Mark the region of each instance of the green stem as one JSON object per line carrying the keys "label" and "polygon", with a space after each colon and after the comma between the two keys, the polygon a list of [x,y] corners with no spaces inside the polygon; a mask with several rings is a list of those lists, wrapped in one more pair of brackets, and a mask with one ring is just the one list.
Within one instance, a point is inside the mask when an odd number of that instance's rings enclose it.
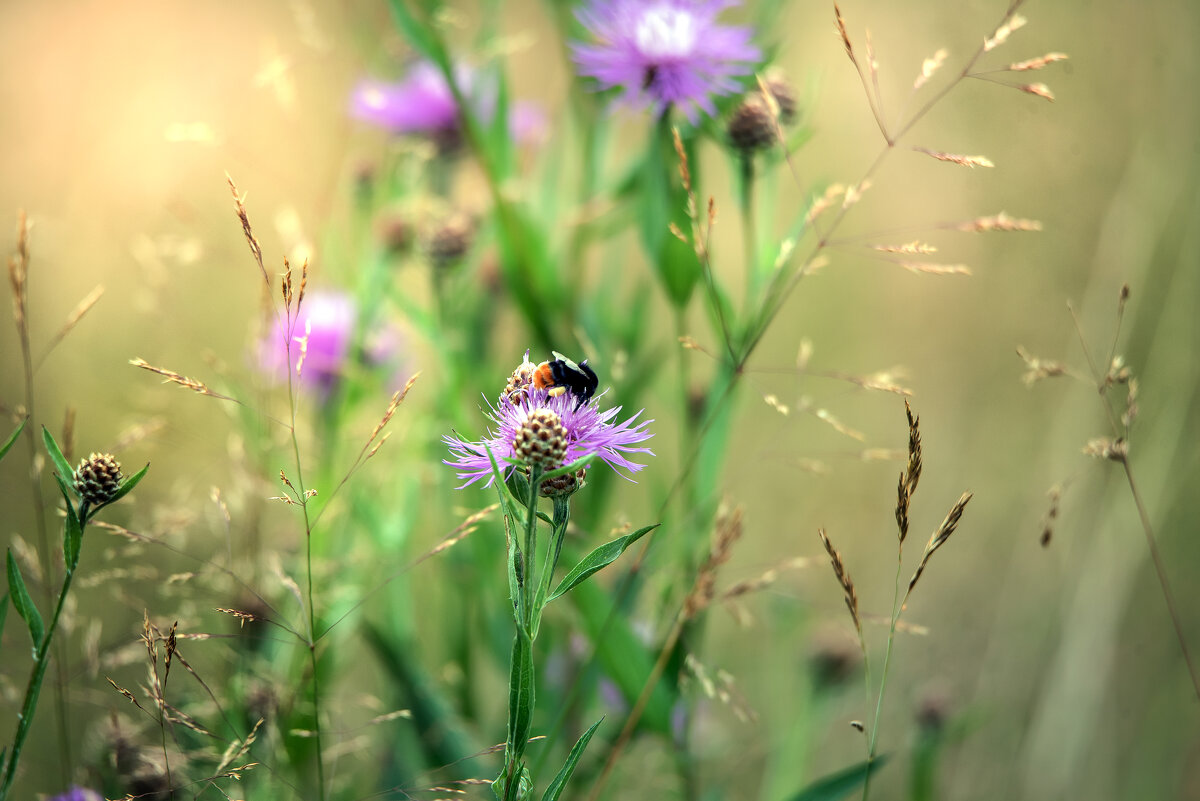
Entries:
{"label": "green stem", "polygon": [[901,610],[899,590],[902,567],[902,551],[899,551],[894,586],[894,594],[890,625],[884,660],[881,673],[881,681],[874,714],[868,748],[867,765],[864,780],[862,800],[867,801],[869,790],[873,763],[875,759],[882,704],[885,693],[895,634]]}
{"label": "green stem", "polygon": [[757,292],[758,276],[757,223],[754,199],[755,167],[753,156],[747,152],[739,156],[740,168],[740,207],[743,244],[743,252],[745,276],[745,292],[744,305],[747,321],[751,318]]}
{"label": "green stem", "polygon": [[14,779],[19,758],[24,744],[30,730],[47,667],[50,661],[50,646],[60,618],[73,577],[73,570],[68,570],[65,574],[63,583],[52,620],[37,650],[34,667],[27,686],[10,754],[4,766],[3,782],[0,786],[0,801],[7,799]]}

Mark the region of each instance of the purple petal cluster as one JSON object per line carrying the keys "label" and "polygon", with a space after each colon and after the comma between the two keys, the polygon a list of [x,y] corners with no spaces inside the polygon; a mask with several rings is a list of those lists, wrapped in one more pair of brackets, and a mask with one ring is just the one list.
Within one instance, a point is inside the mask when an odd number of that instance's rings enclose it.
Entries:
{"label": "purple petal cluster", "polygon": [[[453,142],[459,140],[460,124],[458,106],[450,86],[439,68],[430,62],[418,62],[404,79],[396,83],[368,79],[359,83],[351,96],[351,112],[355,117],[383,128],[393,133],[425,136],[439,142]],[[461,93],[481,120],[487,122],[492,118],[496,102],[494,87],[481,86],[474,71],[463,63],[455,66],[455,81]],[[509,127],[514,137],[521,142],[535,142],[544,135],[545,117],[539,106],[517,101],[511,108]]]}
{"label": "purple petal cluster", "polygon": [[[342,291],[318,290],[307,293],[290,323],[286,318],[278,318],[259,345],[259,363],[262,371],[275,380],[286,380],[285,370],[294,368],[301,358],[302,340],[307,339],[300,377],[302,387],[315,387],[323,397],[328,395],[346,371],[358,318],[358,308],[352,296]],[[366,334],[362,356],[367,367],[378,367],[394,364],[402,348],[400,334],[394,327],[380,325]]]}
{"label": "purple petal cluster", "polygon": [[698,110],[715,117],[714,97],[741,90],[736,78],[750,74],[762,53],[751,42],[752,32],[749,28],[717,24],[716,18],[723,8],[732,4],[729,0],[592,0],[578,12],[578,18],[592,35],[593,43],[573,43],[571,52],[579,73],[595,79],[600,89],[622,88],[621,100],[636,107],[652,107],[660,115],[672,106],[681,108],[691,122],[695,122]]}
{"label": "purple petal cluster", "polygon": [[493,477],[488,451],[492,454],[506,477],[515,465],[508,461],[514,457],[513,443],[517,433],[535,409],[549,409],[557,414],[567,432],[568,444],[564,465],[593,454],[620,474],[640,471],[645,465],[631,461],[629,455],[640,453],[653,455],[651,449],[637,446],[654,435],[645,429],[651,420],[637,421],[640,411],[624,421],[616,422],[621,406],[601,411],[599,407],[600,397],[581,405],[570,393],[552,396],[545,391],[530,389],[518,402],[503,400],[496,405],[489,404],[488,416],[494,426],[482,440],[468,442],[452,436],[443,437],[453,457],[444,463],[457,469],[458,478],[464,481],[461,488],[486,478],[486,486],[492,485]]}

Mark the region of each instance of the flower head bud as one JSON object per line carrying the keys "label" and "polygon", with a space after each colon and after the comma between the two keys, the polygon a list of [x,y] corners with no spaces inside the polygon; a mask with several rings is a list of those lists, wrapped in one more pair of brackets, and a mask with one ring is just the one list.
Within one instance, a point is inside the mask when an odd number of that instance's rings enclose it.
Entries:
{"label": "flower head bud", "polygon": [[119,489],[122,476],[119,462],[111,455],[93,453],[87,458],[82,460],[74,472],[73,483],[75,489],[87,504],[93,506],[99,506],[110,501]]}
{"label": "flower head bud", "polygon": [[446,268],[459,262],[468,252],[472,243],[474,231],[474,223],[468,215],[458,212],[438,226],[431,235],[427,246],[429,259],[435,268]]}
{"label": "flower head bud", "polygon": [[376,222],[376,236],[389,254],[397,254],[408,250],[413,241],[413,226],[409,218],[401,212],[393,211],[381,215]]}
{"label": "flower head bud", "polygon": [[501,401],[507,401],[515,405],[520,403],[527,395],[528,390],[532,385],[534,374],[538,367],[529,360],[529,354],[527,350],[523,362],[516,368],[510,376],[505,387],[500,396]]}
{"label": "flower head bud", "polygon": [[561,465],[566,455],[568,444],[567,432],[556,412],[546,408],[538,408],[531,411],[517,431],[513,443],[514,457],[530,466],[539,465],[547,469],[553,469]]}
{"label": "flower head bud", "polygon": [[747,97],[737,106],[729,120],[727,127],[729,138],[733,146],[744,153],[748,153],[768,147],[775,141],[776,135],[775,121],[764,99],[757,93]]}
{"label": "flower head bud", "polygon": [[779,122],[784,125],[790,125],[796,120],[798,105],[794,89],[790,83],[778,71],[766,75],[765,81],[766,87],[779,108]]}
{"label": "flower head bud", "polygon": [[585,485],[586,468],[582,468],[572,473],[563,475],[542,481],[540,488],[540,494],[544,497],[558,497],[569,496]]}

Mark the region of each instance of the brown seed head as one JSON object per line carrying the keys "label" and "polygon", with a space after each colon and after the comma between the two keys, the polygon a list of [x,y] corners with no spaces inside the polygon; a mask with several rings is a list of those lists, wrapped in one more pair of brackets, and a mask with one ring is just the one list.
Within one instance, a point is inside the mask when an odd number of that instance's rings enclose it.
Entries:
{"label": "brown seed head", "polygon": [[87,458],[82,460],[74,472],[73,481],[74,487],[86,503],[92,506],[99,506],[110,501],[119,488],[122,476],[120,464],[112,455],[93,453]]}
{"label": "brown seed head", "polygon": [[767,104],[761,96],[756,93],[747,97],[734,111],[728,122],[727,129],[730,140],[734,147],[746,154],[769,147],[776,139],[775,121]]}
{"label": "brown seed head", "polygon": [[540,408],[531,411],[516,434],[513,443],[515,457],[530,466],[539,465],[546,469],[552,469],[560,466],[565,458],[568,444],[567,432],[558,415],[550,409]]}
{"label": "brown seed head", "polygon": [[779,108],[779,122],[784,125],[791,125],[797,117],[798,105],[794,88],[780,72],[771,72],[766,77],[764,82],[767,90]]}
{"label": "brown seed head", "polygon": [[427,245],[429,258],[435,268],[443,268],[455,265],[467,254],[472,244],[474,232],[474,223],[468,215],[459,213],[442,222],[433,232]]}

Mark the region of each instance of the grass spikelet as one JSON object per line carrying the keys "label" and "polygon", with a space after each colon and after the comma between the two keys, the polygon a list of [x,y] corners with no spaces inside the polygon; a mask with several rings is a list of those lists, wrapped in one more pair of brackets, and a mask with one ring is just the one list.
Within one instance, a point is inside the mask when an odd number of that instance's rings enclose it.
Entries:
{"label": "grass spikelet", "polygon": [[1011,34],[1025,25],[1028,21],[1023,16],[1016,14],[1012,14],[1000,25],[992,35],[985,40],[983,47],[984,52],[988,52],[1005,43]]}
{"label": "grass spikelet", "polygon": [[938,49],[932,57],[923,60],[921,71],[914,83],[913,90],[917,90],[927,83],[942,66],[948,56],[948,51],[945,49]]}
{"label": "grass spikelet", "polygon": [[937,247],[917,240],[912,242],[899,245],[873,245],[872,248],[877,251],[891,253],[895,253],[913,255],[927,255],[937,252]]}
{"label": "grass spikelet", "polygon": [[28,340],[28,331],[26,323],[27,295],[27,279],[29,258],[28,243],[29,224],[24,210],[20,210],[18,214],[17,237],[16,249],[9,259],[8,270],[13,299],[13,312],[16,326],[24,340]]}
{"label": "grass spikelet", "polygon": [[938,275],[972,275],[971,271],[968,266],[961,264],[946,264],[927,262],[899,261],[900,266],[911,272]]}
{"label": "grass spikelet", "polygon": [[914,415],[907,400],[904,401],[909,433],[907,452],[907,461],[905,469],[900,475],[898,482],[895,515],[898,527],[899,543],[902,546],[909,529],[908,511],[920,478],[922,467],[922,450],[918,416]]}
{"label": "grass spikelet", "polygon": [[1028,219],[1014,218],[1002,211],[996,215],[984,216],[951,225],[952,229],[965,232],[1020,231],[1041,231],[1043,227],[1040,221]]}
{"label": "grass spikelet", "polygon": [[188,377],[174,371],[152,365],[140,358],[135,358],[127,362],[132,365],[160,375],[164,378],[164,383],[173,383],[200,394],[223,400],[236,401],[230,397],[214,391],[202,382]]}
{"label": "grass spikelet", "polygon": [[1097,458],[1118,462],[1124,462],[1128,454],[1128,442],[1123,438],[1111,438],[1103,437],[1089,440],[1082,450],[1084,454]]}
{"label": "grass spikelet", "polygon": [[1059,362],[1051,360],[1044,360],[1032,355],[1021,346],[1018,346],[1016,350],[1018,354],[1026,364],[1027,368],[1021,379],[1028,387],[1043,379],[1067,375],[1068,371],[1066,366]]}
{"label": "grass spikelet", "polygon": [[718,569],[729,560],[733,547],[741,537],[743,532],[741,507],[736,507],[732,510],[724,509],[719,511],[708,555],[698,572],[691,591],[684,604],[683,619],[690,619],[706,608],[715,595],[715,582]]}
{"label": "grass spikelet", "polygon": [[1052,52],[1041,56],[1010,64],[1006,69],[1010,71],[1024,71],[1039,70],[1053,63],[1068,59],[1068,55],[1060,52]]}
{"label": "grass spikelet", "polygon": [[905,598],[912,592],[932,556],[950,537],[955,531],[967,504],[974,495],[969,492],[963,494],[951,509],[942,523],[933,534],[925,547],[921,560],[909,583]]}
{"label": "grass spikelet", "polygon": [[977,166],[992,168],[994,164],[991,160],[984,156],[978,155],[975,156],[949,153],[945,152],[931,150],[923,147],[913,147],[914,151],[923,153],[937,160],[973,168]]}
{"label": "grass spikelet", "polygon": [[106,288],[102,285],[97,285],[89,294],[82,299],[68,315],[63,325],[55,334],[46,346],[39,360],[40,365],[55,348],[74,328],[98,301],[103,295]]}
{"label": "grass spikelet", "polygon": [[871,188],[872,183],[868,178],[858,184],[852,185],[846,188],[842,208],[845,209],[855,204],[860,200],[867,190]]}
{"label": "grass spikelet", "polygon": [[1015,88],[1025,93],[1041,97],[1049,101],[1053,102],[1055,97],[1051,89],[1044,83],[1038,82],[1039,83],[1023,84],[1017,85]]}
{"label": "grass spikelet", "polygon": [[270,279],[264,265],[261,246],[253,232],[244,203],[245,195],[240,195],[231,176],[226,172],[227,182],[235,201],[235,210],[251,253],[260,269],[261,274],[266,285],[270,287]]}
{"label": "grass spikelet", "polygon": [[837,29],[847,55],[857,67],[857,63],[843,16],[837,3],[834,3]]}
{"label": "grass spikelet", "polygon": [[862,634],[862,627],[857,596],[854,583],[845,568],[840,552],[836,550],[827,536],[824,529],[818,529],[818,534],[826,551],[830,558],[835,575],[843,589],[845,602],[860,638]]}
{"label": "grass spikelet", "polygon": [[1056,484],[1050,488],[1047,494],[1050,500],[1049,507],[1043,519],[1039,542],[1043,548],[1048,547],[1053,536],[1054,528],[1059,512],[1059,508],[1063,490],[1061,485]]}

